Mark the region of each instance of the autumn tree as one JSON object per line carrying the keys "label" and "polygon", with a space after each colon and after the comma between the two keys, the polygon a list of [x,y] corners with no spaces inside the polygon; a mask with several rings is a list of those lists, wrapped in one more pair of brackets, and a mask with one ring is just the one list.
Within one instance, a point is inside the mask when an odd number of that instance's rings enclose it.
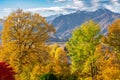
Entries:
{"label": "autumn tree", "polygon": [[108,31],[106,36],[105,34],[104,38],[103,36],[101,40],[102,42],[102,46],[100,47],[99,48],[97,53],[101,55],[101,57],[99,57],[99,64],[98,62],[100,70],[99,74],[101,75],[98,75],[98,78],[108,80],[115,80],[120,79],[120,75],[119,77],[120,71],[120,60],[119,62],[120,58],[120,36],[119,38],[120,34],[120,19],[115,20],[112,24],[111,23],[108,27]]}
{"label": "autumn tree", "polygon": [[[47,65],[50,60],[48,60],[49,58],[49,50],[48,46],[45,45],[47,39],[49,39],[49,33],[55,32],[54,31],[54,27],[53,29],[52,25],[48,24],[44,18],[38,14],[35,13],[35,14],[28,12],[24,12],[20,9],[16,11],[11,13],[6,19],[4,23],[4,26],[2,32],[2,39],[3,51],[2,55],[6,55],[7,60],[6,61],[11,64],[12,68],[13,66],[18,75],[17,79],[20,79],[19,77],[24,77],[24,79],[21,79],[22,80],[30,80],[30,73],[32,70],[32,69],[37,62],[43,65]],[[25,78],[26,76],[28,78]],[[4,57],[3,60],[4,62]]]}
{"label": "autumn tree", "polygon": [[32,80],[36,80],[42,75],[44,75],[50,73],[54,74],[58,76],[61,76],[59,77],[63,80],[63,78],[66,78],[64,77],[70,74],[70,70],[68,58],[67,53],[63,50],[65,49],[59,46],[59,45],[55,43],[56,44],[49,45],[50,50],[49,54],[50,54],[49,58],[50,62],[49,64],[46,64],[46,66],[42,66],[39,64],[36,65],[33,70],[31,74],[36,76],[37,77],[32,77]]}
{"label": "autumn tree", "polygon": [[95,76],[97,72],[96,64],[95,63],[97,58],[96,57],[94,53],[97,45],[99,44],[100,35],[99,34],[100,30],[100,26],[96,23],[91,20],[87,22],[86,22],[79,27],[73,31],[72,36],[67,43],[67,48],[69,53],[70,59],[71,57],[72,72],[75,73],[79,73],[77,74],[81,76],[81,78],[90,78],[88,79],[90,80],[90,79],[95,80]]}
{"label": "autumn tree", "polygon": [[96,60],[98,71],[99,69],[97,76],[97,80],[119,80],[120,78],[120,74],[119,76],[120,72],[119,68],[120,66],[118,62],[119,60],[116,53],[113,52],[110,47],[102,44],[99,44],[96,49],[96,52],[95,52],[98,56],[97,62]]}
{"label": "autumn tree", "polygon": [[56,43],[50,46],[51,50],[50,53],[52,60],[51,58],[52,62],[51,67],[54,73],[64,76],[69,74],[70,73],[70,69],[68,56],[66,50],[65,52],[64,47],[62,47],[58,44]]}
{"label": "autumn tree", "polygon": [[112,47],[112,49],[113,47],[115,51],[120,53],[120,19],[115,20],[112,24],[111,23],[108,27],[108,32],[106,36],[102,38],[103,40],[102,39],[103,43],[107,44],[107,45]]}

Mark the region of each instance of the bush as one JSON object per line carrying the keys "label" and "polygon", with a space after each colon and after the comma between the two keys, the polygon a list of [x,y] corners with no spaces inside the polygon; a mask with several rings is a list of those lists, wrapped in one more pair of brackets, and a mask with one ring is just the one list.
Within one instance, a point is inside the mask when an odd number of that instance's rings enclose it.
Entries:
{"label": "bush", "polygon": [[0,80],[15,80],[14,76],[15,74],[15,72],[14,72],[12,67],[8,66],[10,65],[4,62],[0,62]]}
{"label": "bush", "polygon": [[77,80],[77,76],[74,75],[70,75],[68,78],[68,80]]}
{"label": "bush", "polygon": [[59,75],[58,80],[77,80],[77,76],[73,75]]}
{"label": "bush", "polygon": [[45,74],[41,75],[39,80],[57,80],[57,78],[54,74],[50,73]]}

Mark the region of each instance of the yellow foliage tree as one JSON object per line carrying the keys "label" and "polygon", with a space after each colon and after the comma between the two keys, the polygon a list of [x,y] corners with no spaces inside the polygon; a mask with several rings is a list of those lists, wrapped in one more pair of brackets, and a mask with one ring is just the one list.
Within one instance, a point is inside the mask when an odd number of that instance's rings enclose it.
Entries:
{"label": "yellow foliage tree", "polygon": [[[119,38],[120,34],[120,19],[115,20],[112,24],[111,23],[108,27],[108,32],[106,36],[105,36],[101,39],[102,43],[103,44],[104,44],[104,46],[102,45],[99,49],[98,51],[101,51],[98,53],[101,53],[102,54],[100,59],[99,61],[101,62],[99,63],[101,67],[100,68],[100,72],[101,70],[100,74],[101,74],[100,78],[107,80],[119,80],[120,78],[120,74],[119,76],[120,72],[120,61],[119,63],[120,57],[120,36]],[[107,49],[106,47],[107,45]]]}
{"label": "yellow foliage tree", "polygon": [[113,52],[110,48],[104,45],[98,45],[98,47],[96,53],[96,54],[100,55],[98,57],[97,63],[97,67],[98,71],[97,80],[119,80],[120,78],[120,74],[119,76],[120,72],[120,68],[119,70],[120,67],[118,58],[116,54],[114,53]]}
{"label": "yellow foliage tree", "polygon": [[[2,59],[2,61],[6,61],[10,63],[14,68],[18,75],[17,78],[18,80],[30,80],[30,73],[32,70],[35,64],[38,63],[44,65],[48,64],[49,60],[49,50],[48,46],[45,45],[46,41],[49,37],[49,33],[55,32],[54,31],[54,27],[53,29],[52,25],[48,24],[45,19],[38,14],[35,13],[35,14],[28,12],[24,12],[20,9],[16,11],[11,13],[6,19],[4,25],[2,32],[2,40],[3,50],[1,56],[5,55],[4,56]],[[22,79],[21,78],[21,77],[25,77]],[[7,60],[5,59],[6,57],[7,59]]]}
{"label": "yellow foliage tree", "polygon": [[108,26],[108,32],[107,36],[103,37],[102,40],[103,42],[111,47],[118,53],[120,53],[120,19],[116,19],[118,20],[115,20],[112,24]]}
{"label": "yellow foliage tree", "polygon": [[68,53],[64,50],[65,49],[61,47],[57,44],[53,44],[51,47],[51,51],[50,54],[52,58],[53,64],[52,65],[53,71],[57,74],[65,75],[65,74],[69,73],[70,68],[69,65],[69,60],[67,54]]}

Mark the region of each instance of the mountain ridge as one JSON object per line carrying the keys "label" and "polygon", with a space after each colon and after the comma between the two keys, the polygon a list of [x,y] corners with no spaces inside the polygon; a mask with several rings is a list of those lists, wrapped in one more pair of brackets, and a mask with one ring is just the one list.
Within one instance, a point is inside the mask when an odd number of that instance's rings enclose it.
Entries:
{"label": "mountain ridge", "polygon": [[86,21],[92,20],[99,24],[101,28],[101,33],[103,33],[103,34],[107,32],[107,26],[111,24],[115,19],[120,18],[120,14],[119,13],[115,13],[107,9],[99,9],[95,11],[89,11],[91,12],[85,11],[81,11],[79,10],[74,13],[69,14],[65,15],[61,15],[57,17],[53,20],[51,22],[56,29],[56,31],[55,38],[58,39],[62,39],[66,40],[71,37],[71,34],[74,29],[82,24]]}

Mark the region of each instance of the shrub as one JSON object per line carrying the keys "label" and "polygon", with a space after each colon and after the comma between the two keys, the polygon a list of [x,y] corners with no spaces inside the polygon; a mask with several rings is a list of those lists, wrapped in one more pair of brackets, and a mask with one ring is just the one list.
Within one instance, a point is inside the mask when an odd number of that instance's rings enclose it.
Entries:
{"label": "shrub", "polygon": [[58,80],[77,80],[77,76],[73,75],[59,75],[58,78]]}
{"label": "shrub", "polygon": [[0,80],[15,80],[14,76],[15,74],[15,73],[12,68],[13,67],[8,66],[10,65],[4,62],[0,62]]}
{"label": "shrub", "polygon": [[54,74],[50,73],[46,73],[46,74],[41,75],[39,80],[57,80],[57,78]]}

